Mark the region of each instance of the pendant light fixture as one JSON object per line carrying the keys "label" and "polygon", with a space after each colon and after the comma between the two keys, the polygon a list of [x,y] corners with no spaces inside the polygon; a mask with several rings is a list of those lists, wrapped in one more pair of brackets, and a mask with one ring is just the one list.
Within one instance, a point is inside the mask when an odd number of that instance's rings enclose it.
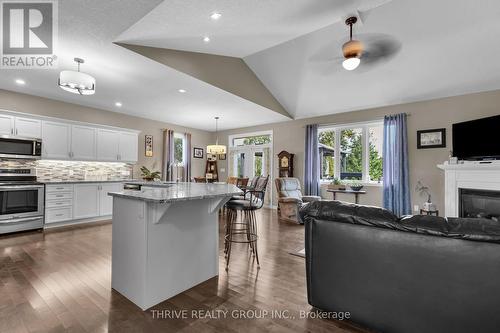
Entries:
{"label": "pendant light fixture", "polygon": [[226,146],[224,145],[219,145],[218,142],[218,123],[219,117],[215,117],[216,125],[216,141],[215,145],[207,145],[207,154],[211,154],[215,155],[226,154]]}
{"label": "pendant light fixture", "polygon": [[80,72],[80,65],[84,63],[84,60],[80,58],[74,58],[74,60],[77,64],[78,68],[78,71],[73,71],[69,70],[61,71],[58,82],[59,87],[64,90],[75,94],[86,95],[93,95],[95,92],[95,86],[96,82],[95,78],[88,74]]}

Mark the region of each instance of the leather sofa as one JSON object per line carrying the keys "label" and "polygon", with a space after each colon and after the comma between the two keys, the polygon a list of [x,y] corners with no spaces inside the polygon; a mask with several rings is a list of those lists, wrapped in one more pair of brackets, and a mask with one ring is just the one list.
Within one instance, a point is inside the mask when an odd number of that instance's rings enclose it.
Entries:
{"label": "leather sofa", "polygon": [[336,312],[350,312],[350,321],[379,332],[439,333],[444,332],[500,332],[500,223],[491,220],[448,218],[429,216],[411,216],[400,219],[389,211],[380,208],[350,204],[334,201],[312,202],[300,212],[305,224],[305,239],[307,287],[309,304],[321,310]]}
{"label": "leather sofa", "polygon": [[321,196],[306,196],[302,195],[300,181],[296,178],[282,177],[284,178],[276,178],[275,180],[278,196],[278,213],[280,218],[300,223],[302,223],[299,214],[299,210],[307,203],[321,200]]}

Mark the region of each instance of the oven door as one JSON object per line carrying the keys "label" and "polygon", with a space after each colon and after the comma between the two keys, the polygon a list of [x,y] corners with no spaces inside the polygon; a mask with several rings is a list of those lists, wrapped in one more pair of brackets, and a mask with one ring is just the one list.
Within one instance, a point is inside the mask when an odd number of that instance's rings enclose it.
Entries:
{"label": "oven door", "polygon": [[5,138],[0,138],[0,157],[12,158],[35,159],[39,159],[41,156],[41,141],[34,139],[27,139]]}
{"label": "oven door", "polygon": [[0,186],[0,223],[12,222],[12,220],[29,218],[30,217],[43,216],[44,212],[44,185],[7,185],[5,186]]}

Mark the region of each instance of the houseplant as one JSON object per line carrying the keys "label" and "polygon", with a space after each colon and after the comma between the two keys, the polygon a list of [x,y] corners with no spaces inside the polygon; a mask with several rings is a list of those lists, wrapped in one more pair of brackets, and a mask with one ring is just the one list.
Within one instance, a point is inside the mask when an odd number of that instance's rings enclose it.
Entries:
{"label": "houseplant", "polygon": [[417,192],[422,196],[427,196],[427,200],[423,205],[423,209],[426,211],[434,211],[436,210],[436,206],[432,203],[431,198],[432,198],[431,194],[430,189],[429,187],[425,185],[419,180],[417,183],[415,190]]}
{"label": "houseplant", "polygon": [[329,186],[328,184],[328,189],[335,190],[345,190],[345,186],[339,178],[333,177],[334,178],[331,178]]}
{"label": "houseplant", "polygon": [[350,180],[348,184],[351,190],[356,192],[361,190],[364,186],[361,182],[354,180]]}
{"label": "houseplant", "polygon": [[146,166],[143,166],[140,168],[141,172],[141,176],[143,180],[148,181],[153,181],[161,178],[161,173],[158,171],[153,171],[149,170]]}

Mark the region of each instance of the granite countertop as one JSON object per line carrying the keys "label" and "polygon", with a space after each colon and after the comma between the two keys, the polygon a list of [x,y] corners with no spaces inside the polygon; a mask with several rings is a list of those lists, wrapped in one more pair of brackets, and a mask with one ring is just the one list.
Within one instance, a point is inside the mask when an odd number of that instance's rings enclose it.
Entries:
{"label": "granite countertop", "polygon": [[159,203],[166,203],[178,201],[195,200],[212,198],[225,197],[234,195],[238,195],[243,193],[239,188],[231,184],[215,184],[193,183],[164,183],[160,184],[159,181],[156,186],[146,186],[141,188],[141,190],[125,190],[118,192],[109,192],[108,195],[119,197]]}
{"label": "granite countertop", "polygon": [[117,179],[113,180],[59,180],[39,181],[42,183],[47,185],[58,184],[67,184],[88,183],[103,183],[110,182],[108,183],[117,182],[124,182],[122,183],[129,182],[134,182],[134,180],[122,180]]}

